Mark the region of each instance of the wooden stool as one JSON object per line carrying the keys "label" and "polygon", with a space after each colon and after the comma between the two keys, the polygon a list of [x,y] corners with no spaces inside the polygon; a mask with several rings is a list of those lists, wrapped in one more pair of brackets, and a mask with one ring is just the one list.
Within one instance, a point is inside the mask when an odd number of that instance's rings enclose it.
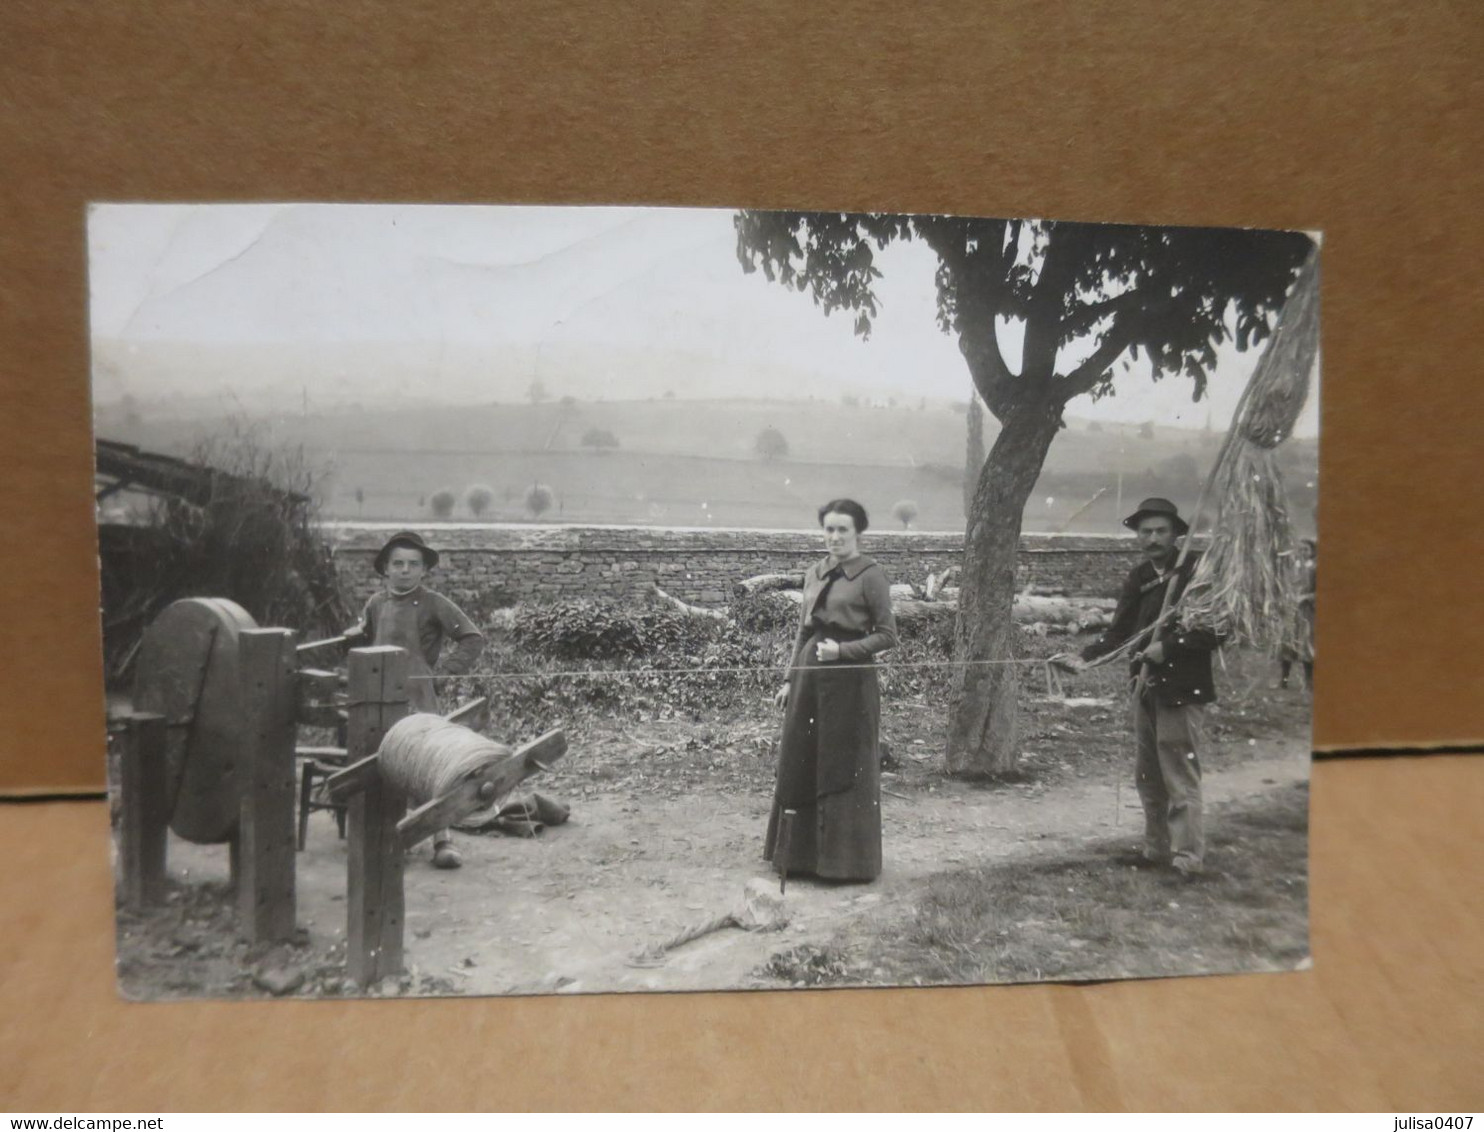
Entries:
{"label": "wooden stool", "polygon": [[340,839],[345,839],[347,806],[325,799],[322,783],[333,774],[344,768],[347,752],[344,748],[322,747],[296,748],[296,754],[302,759],[297,837],[297,849],[302,852],[306,845],[309,813],[314,810],[328,810],[334,813]]}

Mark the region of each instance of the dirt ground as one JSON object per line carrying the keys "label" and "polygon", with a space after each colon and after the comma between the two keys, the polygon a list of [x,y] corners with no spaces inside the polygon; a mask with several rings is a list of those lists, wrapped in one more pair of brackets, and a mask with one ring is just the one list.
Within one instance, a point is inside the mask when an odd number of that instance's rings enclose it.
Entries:
{"label": "dirt ground", "polygon": [[[774,931],[721,930],[679,947],[657,966],[637,958],[645,948],[741,906],[746,882],[761,877],[776,891],[776,879],[759,856],[773,777],[771,745],[778,719],[766,709],[722,720],[570,721],[570,753],[555,771],[532,785],[571,804],[571,820],[534,838],[461,834],[462,870],[434,870],[428,844],[410,853],[406,873],[406,978],[372,989],[373,993],[452,994],[575,993],[799,986],[799,973],[774,957],[863,951],[910,915],[925,886],[946,872],[1003,868],[1086,855],[1090,846],[1134,846],[1143,821],[1131,777],[1131,748],[1121,700],[1106,693],[1117,678],[1062,699],[1028,686],[1022,723],[1023,771],[1017,782],[977,785],[945,779],[939,772],[942,707],[921,696],[888,704],[882,723],[893,757],[883,778],[885,872],[873,884],[840,886],[793,879],[784,900],[789,925]],[[314,813],[298,874],[300,941],[260,954],[232,941],[226,848],[170,841],[171,900],[163,910],[141,917],[120,915],[120,985],[131,998],[360,993],[342,980],[347,850],[329,813]],[[1211,742],[1204,763],[1209,830],[1217,846],[1225,811],[1257,807],[1308,780],[1310,755],[1307,694],[1271,689],[1271,669],[1251,658],[1219,676],[1226,696],[1207,721]],[[895,965],[887,982],[936,981]],[[1241,848],[1228,844],[1213,854],[1213,867]]]}

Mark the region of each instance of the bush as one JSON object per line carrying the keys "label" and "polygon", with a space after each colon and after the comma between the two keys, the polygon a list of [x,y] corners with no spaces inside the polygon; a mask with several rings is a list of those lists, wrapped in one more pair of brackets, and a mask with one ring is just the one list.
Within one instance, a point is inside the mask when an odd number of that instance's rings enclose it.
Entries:
{"label": "bush", "polygon": [[756,452],[765,459],[781,459],[789,455],[789,446],[787,440],[777,428],[770,426],[763,429],[756,438],[754,447]]}
{"label": "bush", "polygon": [[599,451],[618,448],[620,444],[619,440],[611,430],[592,428],[586,431],[581,439],[582,446]]}
{"label": "bush", "polygon": [[288,626],[306,633],[334,634],[349,620],[350,613],[329,547],[318,526],[318,506],[327,473],[308,458],[303,449],[273,444],[260,428],[233,420],[222,432],[197,444],[186,462],[193,467],[182,495],[157,495],[149,526],[103,535],[103,621],[107,679],[111,687],[130,679],[139,639],[149,622],[174,600],[207,594],[236,601],[262,626]]}
{"label": "bush", "polygon": [[538,517],[549,509],[554,501],[554,494],[549,486],[535,482],[525,493],[524,502],[526,508],[533,517]]}
{"label": "bush", "polygon": [[512,636],[524,649],[542,657],[558,660],[605,660],[646,657],[665,667],[681,667],[699,662],[701,651],[715,643],[726,631],[721,623],[689,617],[674,610],[657,607],[627,607],[612,601],[597,599],[575,599],[546,604],[521,605],[515,616]]}
{"label": "bush", "polygon": [[465,493],[465,503],[471,513],[477,518],[482,517],[494,499],[494,490],[486,485],[476,485],[469,486]]}
{"label": "bush", "polygon": [[739,594],[734,597],[729,607],[729,614],[738,627],[755,633],[778,634],[791,634],[797,629],[800,618],[800,606],[792,601],[781,592],[765,590],[749,594]]}

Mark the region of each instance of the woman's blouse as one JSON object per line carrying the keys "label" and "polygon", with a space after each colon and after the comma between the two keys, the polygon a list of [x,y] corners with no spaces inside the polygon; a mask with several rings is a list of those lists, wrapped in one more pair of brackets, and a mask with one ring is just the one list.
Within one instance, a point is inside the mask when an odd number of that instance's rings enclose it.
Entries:
{"label": "woman's blouse", "polygon": [[833,629],[845,634],[860,635],[858,639],[839,641],[840,662],[861,662],[896,645],[898,640],[888,581],[884,571],[874,560],[864,555],[858,556],[838,566],[829,557],[814,563],[805,574],[804,599],[799,632],[793,650],[795,661],[816,623],[823,627],[826,635]]}

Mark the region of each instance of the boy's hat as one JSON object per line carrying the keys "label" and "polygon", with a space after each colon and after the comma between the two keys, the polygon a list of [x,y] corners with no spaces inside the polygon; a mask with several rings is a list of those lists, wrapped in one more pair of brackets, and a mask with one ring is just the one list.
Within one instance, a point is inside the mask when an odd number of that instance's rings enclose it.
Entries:
{"label": "boy's hat", "polygon": [[1123,525],[1131,529],[1137,530],[1139,523],[1148,515],[1162,515],[1172,519],[1177,536],[1187,534],[1189,527],[1185,520],[1180,517],[1176,505],[1169,500],[1159,497],[1151,497],[1143,501],[1135,512],[1123,520]]}
{"label": "boy's hat", "polygon": [[400,531],[392,536],[376,555],[373,564],[376,573],[385,577],[387,562],[393,549],[399,547],[405,547],[417,550],[421,553],[426,569],[432,569],[437,566],[439,559],[438,553],[427,545],[419,534],[413,531]]}

